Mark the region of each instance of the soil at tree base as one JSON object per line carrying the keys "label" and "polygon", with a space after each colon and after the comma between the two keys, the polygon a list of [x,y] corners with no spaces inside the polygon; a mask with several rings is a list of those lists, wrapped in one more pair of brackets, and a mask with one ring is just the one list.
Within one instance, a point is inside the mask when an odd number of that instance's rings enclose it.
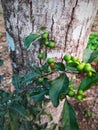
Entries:
{"label": "soil at tree base", "polygon": [[[86,99],[85,99],[79,103],[78,101],[74,100],[70,100],[74,107],[77,113],[78,117],[78,119],[80,130],[98,130],[98,83],[96,86],[92,87],[92,89],[87,92],[87,96],[88,95]],[[0,89],[6,89],[4,90],[9,91],[12,85],[11,82],[12,70],[11,66],[10,61],[8,50],[8,47],[6,41],[5,35],[4,22],[2,14],[0,14],[0,33],[3,34],[2,38],[0,38],[0,59],[4,59],[4,64],[1,68],[0,66],[0,75],[4,74],[5,76],[5,77],[1,84],[0,85]],[[97,15],[95,19],[94,24],[92,28],[93,33],[94,32],[97,32],[98,34],[98,12]],[[0,4],[0,6],[0,12],[2,9]]]}

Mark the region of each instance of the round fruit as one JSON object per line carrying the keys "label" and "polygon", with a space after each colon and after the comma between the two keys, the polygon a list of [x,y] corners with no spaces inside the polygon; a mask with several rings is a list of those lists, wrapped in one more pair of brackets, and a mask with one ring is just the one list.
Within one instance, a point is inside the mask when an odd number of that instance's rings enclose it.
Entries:
{"label": "round fruit", "polygon": [[66,62],[70,64],[74,62],[72,60],[68,60],[68,61]]}
{"label": "round fruit", "polygon": [[69,90],[68,94],[71,98],[72,97],[75,95],[74,91],[70,90]]}
{"label": "round fruit", "polygon": [[92,75],[93,75],[91,71],[90,71],[87,73],[88,77],[92,77]]}
{"label": "round fruit", "polygon": [[77,95],[76,98],[78,101],[82,100],[83,99],[82,95]]}
{"label": "round fruit", "polygon": [[83,93],[83,90],[79,90],[78,93],[79,95],[83,95],[84,91]]}
{"label": "round fruit", "polygon": [[42,59],[43,57],[43,53],[39,53],[38,56],[39,59]]}
{"label": "round fruit", "polygon": [[92,70],[92,68],[90,64],[88,62],[86,65],[85,63],[84,70],[84,71],[88,72]]}
{"label": "round fruit", "polygon": [[55,42],[53,41],[49,41],[48,47],[49,45],[50,48],[54,48],[55,46]]}
{"label": "round fruit", "polygon": [[50,63],[50,66],[53,67],[54,65],[54,63]]}
{"label": "round fruit", "polygon": [[77,65],[77,69],[78,71],[82,71],[84,69],[85,63],[81,63]]}
{"label": "round fruit", "polygon": [[54,63],[54,59],[52,58],[48,58],[47,62],[50,64],[50,63]]}
{"label": "round fruit", "polygon": [[43,78],[41,76],[39,79],[38,77],[38,82],[43,82]]}
{"label": "round fruit", "polygon": [[71,59],[74,63],[75,62],[77,61],[77,58],[74,56],[72,56]]}
{"label": "round fruit", "polygon": [[70,85],[68,89],[73,91],[73,87],[71,86]]}
{"label": "round fruit", "polygon": [[70,61],[71,60],[71,56],[67,54],[65,55],[64,56],[64,60],[66,61]]}
{"label": "round fruit", "polygon": [[44,32],[42,35],[43,40],[44,39],[48,38],[48,34],[49,36],[48,32]]}
{"label": "round fruit", "polygon": [[47,47],[49,44],[49,42],[47,41],[44,43]]}

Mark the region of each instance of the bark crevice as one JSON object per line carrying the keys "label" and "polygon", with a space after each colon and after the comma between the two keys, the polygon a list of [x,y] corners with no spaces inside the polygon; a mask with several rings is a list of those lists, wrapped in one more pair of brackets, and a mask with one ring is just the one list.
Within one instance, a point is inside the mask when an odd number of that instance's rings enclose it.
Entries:
{"label": "bark crevice", "polygon": [[52,18],[51,29],[51,39],[53,35],[53,31],[54,21],[54,16],[52,14]]}
{"label": "bark crevice", "polygon": [[73,8],[71,13],[70,20],[68,23],[66,28],[67,28],[65,35],[65,42],[64,51],[65,53],[67,41],[69,32],[69,30],[74,18],[74,13],[77,6],[78,0],[76,0],[75,6]]}

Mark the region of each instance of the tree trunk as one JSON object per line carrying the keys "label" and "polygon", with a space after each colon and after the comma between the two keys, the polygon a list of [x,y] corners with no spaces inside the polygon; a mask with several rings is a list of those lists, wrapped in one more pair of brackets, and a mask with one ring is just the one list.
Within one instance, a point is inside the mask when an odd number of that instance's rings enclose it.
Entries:
{"label": "tree trunk", "polygon": [[[29,51],[25,50],[23,42],[26,36],[31,33],[35,33],[39,27],[43,26],[47,26],[47,31],[49,31],[50,37],[54,40],[56,41],[56,45],[55,49],[51,50],[46,50],[48,51],[48,55],[49,57],[53,57],[57,60],[60,61],[61,57],[66,53],[77,56],[78,58],[82,59],[82,56],[84,48],[86,47],[87,41],[90,31],[93,20],[96,14],[97,6],[97,0],[9,0],[11,1],[5,0],[1,0],[4,13],[4,15],[6,30],[7,41],[9,45],[9,50],[12,62],[13,70],[14,72],[21,73],[25,72],[28,63],[31,62],[36,65],[40,64],[39,63],[39,59],[38,61],[37,55],[39,51],[39,44],[34,44]],[[61,111],[61,106],[54,111]],[[58,122],[59,117],[58,119],[57,117],[54,122]]]}
{"label": "tree trunk", "polygon": [[9,49],[13,67],[14,72],[24,72],[25,69],[26,71],[27,65],[30,61],[31,62],[37,65],[38,65],[39,61],[38,60],[37,55],[39,51],[39,45],[35,44],[29,51],[25,50],[23,43],[23,42],[25,38],[28,34],[36,32],[39,27],[42,26],[46,26],[48,27],[47,31],[48,30],[52,39],[56,41],[56,46],[54,50],[48,50],[49,54],[48,56],[56,57],[55,58],[59,61],[63,54],[68,53],[69,53],[76,56],[81,59],[82,57],[83,51],[87,43],[88,36],[90,32],[91,26],[92,23],[96,13],[96,5],[97,0],[60,0],[62,1],[56,0],[57,1],[49,0],[14,0],[10,0],[10,2],[7,0],[1,0],[3,9],[4,11],[4,16],[6,28],[6,31],[7,41],[9,45]]}

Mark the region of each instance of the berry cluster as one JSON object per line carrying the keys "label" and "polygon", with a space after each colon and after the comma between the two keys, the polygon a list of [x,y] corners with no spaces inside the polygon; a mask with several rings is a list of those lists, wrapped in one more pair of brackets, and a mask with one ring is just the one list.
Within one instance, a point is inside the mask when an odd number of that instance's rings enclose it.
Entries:
{"label": "berry cluster", "polygon": [[78,57],[68,55],[67,53],[66,56],[65,54],[63,59],[67,62],[65,63],[75,63],[76,66],[74,66],[78,69],[76,70],[80,72],[82,71],[86,73],[88,77],[92,77],[93,75],[96,71],[94,69],[91,65],[91,64],[83,62],[82,62],[78,59],[76,58]]}
{"label": "berry cluster", "polygon": [[[48,32],[44,32],[41,36],[41,43],[47,47],[49,47],[51,49],[55,47],[55,41],[54,40],[50,40],[49,37],[49,33]],[[43,53],[39,53],[38,56],[39,59],[43,59],[44,58],[44,54]]]}
{"label": "berry cluster", "polygon": [[70,97],[76,97],[74,98],[78,100],[78,101],[82,100],[85,96],[83,90],[78,90],[76,93],[72,86],[69,86],[68,93],[66,94]]}

